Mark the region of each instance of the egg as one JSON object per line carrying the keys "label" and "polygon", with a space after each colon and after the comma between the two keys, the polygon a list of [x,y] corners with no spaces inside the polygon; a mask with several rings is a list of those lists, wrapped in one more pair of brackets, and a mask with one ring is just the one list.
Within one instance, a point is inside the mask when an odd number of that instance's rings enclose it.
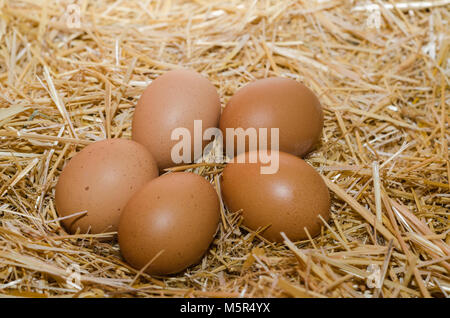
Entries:
{"label": "egg", "polygon": [[[60,217],[67,217],[62,220],[62,224],[69,233],[74,233],[79,229],[81,233],[100,233],[117,231],[120,215],[131,196],[145,184],[152,179],[158,176],[158,170],[156,162],[146,148],[134,141],[122,139],[107,139],[90,144],[74,156],[63,169],[59,177],[55,190],[55,201],[57,211]],[[69,218],[76,212],[87,212]]]}
{"label": "egg", "polygon": [[[312,91],[304,85],[294,80],[280,77],[273,77],[254,81],[240,89],[233,95],[225,107],[220,119],[220,128],[223,132],[225,145],[227,142],[227,128],[234,129],[241,128],[245,130],[249,128],[261,129],[267,128],[267,148],[290,153],[299,156],[304,156],[312,150],[319,140],[323,126],[323,113],[321,105],[318,99]],[[261,149],[261,139],[258,139],[258,147],[249,147],[249,140],[244,151]],[[226,149],[229,156],[239,153],[236,149]],[[279,137],[275,135],[272,141],[272,129],[278,129]],[[272,142],[278,142],[278,149],[272,147]],[[234,136],[235,146],[238,139]]]}
{"label": "egg", "polygon": [[237,156],[234,161],[226,165],[223,171],[221,186],[222,194],[225,204],[231,212],[242,210],[243,224],[253,231],[269,226],[261,235],[271,241],[280,242],[284,241],[279,232],[284,232],[288,238],[294,241],[304,240],[308,237],[304,229],[305,227],[312,237],[319,233],[323,224],[319,217],[320,214],[326,222],[330,217],[330,199],[328,190],[321,176],[305,161],[293,155],[284,152],[269,152],[273,160],[278,153],[278,170],[271,174],[261,174],[261,167],[266,165],[261,159],[261,151],[256,152],[258,160],[250,161],[250,153],[243,153]]}
{"label": "egg", "polygon": [[145,267],[145,272],[158,275],[165,275],[179,272],[200,260],[210,245],[218,228],[220,209],[218,196],[213,186],[201,176],[188,172],[176,172],[163,175],[151,181],[131,198],[120,218],[118,237],[121,252],[126,261],[135,268],[140,270]]}
{"label": "egg", "polygon": [[[200,143],[200,147],[206,147],[208,140],[202,141],[203,134],[206,129],[217,127],[221,111],[220,99],[215,87],[204,77],[195,71],[182,69],[170,71],[155,79],[145,90],[138,101],[132,121],[132,139],[144,145],[154,156],[160,169],[193,162],[202,155],[201,151],[194,157],[194,121],[201,121],[201,126],[198,130]],[[179,162],[174,161],[172,155],[172,149],[178,142],[182,142],[182,137],[175,136],[175,140],[172,140],[172,132],[178,128],[187,129],[191,150],[186,147],[179,151],[186,156],[190,159]]]}

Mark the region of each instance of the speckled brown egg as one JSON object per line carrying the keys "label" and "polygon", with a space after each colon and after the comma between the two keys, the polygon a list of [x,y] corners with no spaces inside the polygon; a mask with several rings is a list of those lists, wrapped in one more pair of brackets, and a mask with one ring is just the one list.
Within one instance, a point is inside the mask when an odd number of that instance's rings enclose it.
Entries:
{"label": "speckled brown egg", "polygon": [[[271,241],[282,242],[280,232],[284,232],[290,240],[297,241],[306,239],[307,235],[304,228],[308,230],[311,236],[319,234],[323,223],[318,216],[321,215],[326,222],[330,216],[330,199],[328,190],[321,176],[306,161],[287,153],[279,152],[279,161],[278,172],[271,174],[261,174],[261,166],[266,166],[259,161],[250,164],[248,153],[244,153],[235,157],[235,162],[227,165],[223,171],[221,187],[223,198],[229,210],[234,212],[242,209],[243,224],[255,231],[264,227],[270,225],[261,235]],[[245,163],[238,163],[245,157]]]}
{"label": "speckled brown egg", "polygon": [[64,168],[57,182],[55,193],[56,208],[60,217],[66,217],[78,212],[86,211],[87,213],[61,220],[63,225],[69,233],[74,233],[79,229],[81,233],[100,233],[117,231],[120,214],[131,196],[145,184],[152,179],[158,176],[158,170],[155,160],[145,147],[131,140],[119,139],[109,139],[90,144],[73,157]]}
{"label": "speckled brown egg", "polygon": [[[156,78],[144,91],[137,104],[132,123],[132,139],[144,145],[154,156],[160,169],[187,163],[185,162],[175,163],[171,155],[172,148],[182,139],[171,140],[171,135],[175,128],[186,128],[190,131],[191,143],[190,163],[195,160],[194,155],[194,120],[202,120],[201,139],[206,128],[218,127],[221,109],[219,96],[214,86],[203,76],[193,70],[174,70]],[[209,141],[204,141],[202,145],[204,148]]]}
{"label": "speckled brown egg", "polygon": [[[225,137],[227,128],[257,128],[268,128],[268,148],[271,149],[271,128],[279,128],[279,146],[278,150],[299,156],[303,156],[312,150],[319,140],[323,126],[323,113],[321,105],[315,94],[304,85],[294,80],[280,77],[275,77],[255,81],[238,90],[228,102],[220,118],[220,127]],[[249,149],[247,140],[246,151],[260,149],[259,139],[257,148]],[[236,149],[226,149],[230,155],[237,153]],[[235,146],[238,141],[235,136]],[[226,145],[226,136],[224,141]]]}
{"label": "speckled brown egg", "polygon": [[132,197],[121,216],[118,235],[121,252],[126,261],[132,266],[139,270],[151,262],[145,269],[146,273],[161,275],[179,272],[200,260],[212,242],[218,226],[220,211],[218,196],[213,186],[201,176],[187,172],[177,172],[164,175],[151,181]]}

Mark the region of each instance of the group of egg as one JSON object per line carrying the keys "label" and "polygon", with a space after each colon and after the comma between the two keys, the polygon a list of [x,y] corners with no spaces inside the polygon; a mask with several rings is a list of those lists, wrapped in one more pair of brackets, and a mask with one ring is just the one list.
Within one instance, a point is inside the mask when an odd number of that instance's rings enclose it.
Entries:
{"label": "group of egg", "polygon": [[[171,172],[159,175],[164,169],[175,165],[171,157],[171,150],[176,142],[170,138],[172,131],[179,127],[194,130],[194,120],[201,120],[203,129],[218,127],[226,134],[226,128],[279,128],[279,168],[274,174],[261,174],[260,167],[263,163],[236,160],[225,165],[219,190],[229,211],[241,211],[244,225],[270,241],[282,241],[281,231],[292,240],[297,241],[319,234],[321,227],[320,215],[328,221],[330,204],[329,193],[320,175],[300,157],[311,151],[319,139],[323,125],[323,115],[320,103],[314,93],[297,81],[284,78],[269,78],[255,81],[238,90],[221,113],[220,99],[215,87],[205,78],[192,70],[174,70],[161,75],[147,87],[137,104],[132,123],[132,140],[120,139],[107,139],[90,144],[74,156],[63,169],[55,188],[55,203],[63,225],[69,233],[93,233],[118,232],[118,240],[122,255],[130,265],[151,274],[162,275],[176,273],[200,261],[215,236],[220,220],[220,200],[215,188],[205,178],[190,172]],[[247,156],[247,152],[235,156]]]}

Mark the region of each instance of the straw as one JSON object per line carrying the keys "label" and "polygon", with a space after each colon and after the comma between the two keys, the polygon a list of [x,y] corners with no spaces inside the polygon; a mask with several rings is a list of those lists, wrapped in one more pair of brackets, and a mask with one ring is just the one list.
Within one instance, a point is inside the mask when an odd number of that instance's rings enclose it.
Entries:
{"label": "straw", "polygon": [[[9,0],[0,3],[0,295],[27,297],[432,297],[447,297],[450,293],[449,176],[449,58],[450,42],[448,1],[234,1],[227,3],[220,1],[44,1],[41,6],[30,0]],[[216,189],[221,201],[221,222],[213,243],[200,262],[183,272],[166,277],[153,277],[126,264],[116,241],[108,242],[114,233],[90,234],[83,233],[67,234],[61,226],[54,202],[54,188],[63,167],[74,154],[93,142],[106,138],[131,138],[131,120],[137,100],[150,82],[166,71],[181,67],[195,69],[208,78],[218,90],[223,107],[240,87],[256,79],[279,75],[300,81],[317,93],[324,110],[324,127],[320,145],[305,158],[323,177],[330,191],[332,217],[317,236],[295,243],[285,236],[283,243],[270,243],[261,236],[265,227],[251,230],[243,225],[242,211],[228,211],[220,195],[220,177],[225,164],[205,160],[166,171],[192,171],[206,177]]]}

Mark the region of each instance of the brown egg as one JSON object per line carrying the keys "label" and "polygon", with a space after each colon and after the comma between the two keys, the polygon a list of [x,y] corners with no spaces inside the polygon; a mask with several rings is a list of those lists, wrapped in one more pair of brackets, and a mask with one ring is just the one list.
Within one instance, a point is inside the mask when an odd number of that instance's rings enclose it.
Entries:
{"label": "brown egg", "polygon": [[[224,135],[224,141],[226,145],[226,128],[257,128],[267,128],[268,143],[268,149],[272,149],[271,144],[271,128],[279,128],[279,150],[299,156],[304,156],[313,149],[320,137],[323,126],[323,112],[318,99],[310,89],[295,80],[278,77],[258,80],[243,87],[234,94],[226,106],[220,118],[220,128]],[[246,151],[260,149],[260,140],[258,139],[258,148],[249,148],[247,143]],[[226,149],[229,155],[238,153],[236,149]],[[235,146],[238,141],[235,136]]]}
{"label": "brown egg", "polygon": [[136,269],[141,269],[152,261],[145,271],[150,274],[164,275],[178,272],[199,261],[207,250],[212,241],[217,229],[220,215],[219,199],[213,186],[201,176],[187,172],[177,172],[164,175],[151,181],[132,197],[121,216],[118,235],[121,252],[127,262]]}
{"label": "brown egg", "polygon": [[56,186],[55,199],[57,211],[61,218],[78,212],[87,211],[87,214],[65,219],[61,222],[68,232],[73,233],[79,228],[81,233],[97,233],[117,231],[120,214],[131,196],[145,184],[152,179],[158,176],[158,170],[155,160],[145,147],[131,140],[117,139],[109,139],[90,144],[72,158],[64,168],[59,178]]}
{"label": "brown egg", "polygon": [[[187,163],[185,162],[177,163],[172,160],[171,151],[175,144],[179,142],[181,137],[177,140],[171,140],[171,134],[175,128],[187,128],[190,133],[191,150],[189,156],[191,162],[195,161],[194,154],[194,120],[201,120],[202,127],[200,141],[206,128],[218,127],[221,109],[219,96],[214,86],[204,77],[195,71],[187,70],[175,70],[168,72],[154,80],[146,89],[138,101],[132,123],[132,139],[144,145],[154,156],[160,169]],[[208,141],[204,141],[200,147],[205,147]],[[179,152],[184,154],[184,150]]]}
{"label": "brown egg", "polygon": [[[330,216],[330,199],[328,190],[321,176],[308,164],[304,160],[287,153],[279,152],[279,161],[278,172],[271,174],[261,174],[261,167],[267,165],[260,160],[254,163],[249,162],[249,153],[241,154],[235,157],[235,163],[230,163],[224,168],[221,186],[223,198],[229,210],[234,211],[242,210],[243,224],[249,228],[255,231],[266,226],[271,225],[261,235],[269,240],[279,242],[283,241],[280,232],[284,232],[288,238],[294,241],[302,240],[307,238],[304,226],[313,237],[319,233],[323,223],[318,216],[320,214],[327,222]],[[272,151],[273,161],[277,152]],[[245,163],[239,163],[239,160],[243,160],[245,155]]]}

